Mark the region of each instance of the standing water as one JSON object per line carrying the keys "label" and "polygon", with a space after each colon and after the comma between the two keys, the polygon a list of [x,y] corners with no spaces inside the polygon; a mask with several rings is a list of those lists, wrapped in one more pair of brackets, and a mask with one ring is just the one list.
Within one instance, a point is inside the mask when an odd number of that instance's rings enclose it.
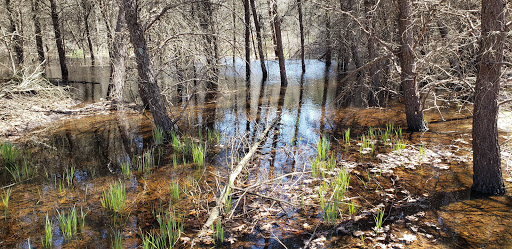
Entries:
{"label": "standing water", "polygon": [[[512,247],[512,233],[508,226],[512,220],[512,200],[509,195],[487,198],[471,196],[471,113],[464,108],[427,112],[428,132],[410,134],[400,128],[406,125],[402,105],[392,104],[385,108],[338,107],[336,77],[322,62],[310,60],[307,65],[307,74],[301,75],[300,61],[287,61],[289,86],[281,89],[277,62],[268,62],[270,77],[265,83],[260,80],[258,63],[253,63],[251,81],[244,80],[242,62],[223,71],[218,93],[212,96],[201,90],[193,96],[172,140],[161,144],[159,130],[153,129],[149,114],[128,109],[76,116],[30,132],[14,146],[21,150],[17,158],[10,162],[3,154],[4,169],[0,174],[3,213],[0,218],[0,248],[110,248],[136,248],[151,244],[166,247],[188,247],[206,220],[228,175],[274,118],[280,119],[265,139],[257,154],[237,179],[223,208],[224,214],[202,246],[262,248],[335,247],[390,247],[449,248]],[[75,66],[70,68],[70,77],[77,97],[86,102],[95,102],[105,98],[108,86],[108,67]],[[176,117],[186,102],[174,104],[170,112]],[[509,193],[511,176],[504,168]],[[506,139],[511,130],[502,130],[501,136]],[[50,68],[49,77],[58,77]]]}

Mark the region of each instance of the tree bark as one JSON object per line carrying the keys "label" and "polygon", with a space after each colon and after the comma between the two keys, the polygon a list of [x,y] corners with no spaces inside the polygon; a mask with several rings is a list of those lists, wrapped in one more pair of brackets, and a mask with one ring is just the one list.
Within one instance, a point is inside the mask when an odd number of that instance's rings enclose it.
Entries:
{"label": "tree bark", "polygon": [[259,16],[257,13],[255,4],[255,0],[250,0],[250,3],[252,11],[253,20],[255,27],[256,32],[257,44],[258,51],[260,62],[262,73],[262,77],[264,82],[266,80],[268,76],[267,69],[265,63],[265,57],[264,55],[262,42],[261,27],[259,20]]}
{"label": "tree bark", "polygon": [[203,37],[205,45],[207,51],[206,56],[207,63],[210,69],[210,73],[208,79],[207,87],[210,92],[216,92],[218,88],[218,71],[217,64],[219,56],[218,55],[218,46],[216,34],[216,30],[214,24],[214,15],[212,6],[212,2],[209,0],[203,0],[199,2],[199,9],[198,13],[199,17],[200,25],[204,33],[207,33]]}
{"label": "tree bark", "polygon": [[281,18],[278,14],[277,5],[277,0],[273,0],[272,7],[272,24],[274,32],[275,46],[275,52],[276,56],[278,59],[280,71],[281,85],[283,87],[287,86],[287,79],[285,65],[285,60],[283,50],[283,46],[281,32]]}
{"label": "tree bark", "polygon": [[90,34],[89,18],[92,10],[92,6],[84,0],[82,0],[82,6],[84,10],[84,24],[88,46],[90,54],[91,62],[94,66],[95,63],[95,59],[94,55],[93,46]]}
{"label": "tree bark", "polygon": [[489,195],[501,195],[505,193],[505,188],[502,177],[501,168],[500,148],[498,138],[497,117],[499,108],[497,101],[500,84],[501,66],[504,56],[504,43],[507,32],[505,13],[505,8],[506,2],[503,0],[482,0],[481,21],[480,58],[479,69],[475,89],[475,99],[473,117],[473,129],[472,133],[473,137],[473,180],[472,191]]}
{"label": "tree bark", "polygon": [[303,15],[302,4],[302,0],[297,0],[298,13],[299,17],[299,24],[301,47],[301,57],[302,73],[305,73],[306,71],[305,60],[305,50],[304,46],[305,42],[304,34]]}
{"label": "tree bark", "polygon": [[245,59],[246,79],[250,78],[251,69],[250,71],[250,54],[251,50],[250,45],[250,11],[249,2],[248,0],[244,0],[243,2],[244,8],[244,20],[245,28],[244,37]]}
{"label": "tree bark", "polygon": [[[368,61],[373,61],[378,56],[375,45],[375,40],[374,25],[372,9],[375,4],[374,0],[365,0],[364,5],[365,5],[365,9],[367,25],[367,29],[369,30],[370,34],[368,34],[367,46],[368,52]],[[370,66],[369,71],[370,86],[369,97],[368,101],[370,106],[379,106],[379,99],[377,95],[378,90],[380,86],[378,71],[378,64],[375,63]]]}
{"label": "tree bark", "polygon": [[126,25],[125,18],[124,7],[120,4],[119,8],[114,37],[114,43],[112,44],[111,61],[111,67],[112,69],[111,74],[110,85],[112,86],[112,90],[109,94],[110,99],[115,102],[119,103],[123,101],[123,91],[125,82],[126,72],[126,67],[125,63],[127,51],[127,48],[125,43],[126,35],[124,32],[124,29]]}
{"label": "tree bark", "polygon": [[32,0],[32,10],[35,34],[36,48],[40,64],[43,64],[45,61],[45,56],[44,52],[42,36],[40,20],[39,19],[39,11],[40,13],[39,4],[39,0]]}
{"label": "tree bark", "polygon": [[139,21],[139,17],[137,0],[118,0],[119,5],[124,5],[125,18],[130,36],[130,40],[134,49],[134,51],[139,79],[138,90],[144,105],[149,107],[152,113],[155,125],[163,130],[166,134],[166,136],[170,136],[170,132],[172,128],[172,123],[168,115],[165,103],[152,71],[148,48],[143,28]]}
{"label": "tree bark", "polygon": [[68,81],[68,71],[66,63],[65,52],[63,41],[60,28],[56,2],[55,0],[50,0],[51,13],[51,17],[55,36],[56,44],[58,52],[59,59],[61,71],[63,81],[66,82]]}
{"label": "tree bark", "polygon": [[414,43],[413,38],[411,15],[411,0],[398,0],[398,6],[399,16],[398,25],[400,37],[401,37],[400,52],[401,80],[404,93],[404,101],[408,130],[413,131],[423,131],[427,130],[424,120],[422,107],[420,101],[416,79],[416,65],[415,56],[413,50]]}
{"label": "tree bark", "polygon": [[11,35],[12,48],[15,54],[14,59],[14,68],[13,69],[15,74],[19,73],[19,72],[24,61],[23,40],[21,33],[21,30],[14,17],[13,11],[11,3],[11,0],[5,0],[6,8],[10,27],[9,27]]}
{"label": "tree bark", "polygon": [[325,57],[325,64],[326,68],[329,68],[331,65],[331,58],[332,58],[330,30],[331,29],[329,13],[326,10],[325,16],[326,20],[325,21],[325,36],[326,34],[325,41],[326,48]]}

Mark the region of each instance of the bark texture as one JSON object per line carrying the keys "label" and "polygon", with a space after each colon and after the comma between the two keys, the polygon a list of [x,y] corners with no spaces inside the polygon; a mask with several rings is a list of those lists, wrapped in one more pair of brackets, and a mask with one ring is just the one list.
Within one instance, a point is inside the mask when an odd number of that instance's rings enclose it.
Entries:
{"label": "bark texture", "polygon": [[[373,61],[374,59],[378,57],[376,48],[375,44],[374,27],[374,23],[373,19],[374,11],[372,11],[375,4],[375,0],[365,0],[364,5],[365,5],[365,9],[367,24],[367,28],[370,33],[368,36],[367,45],[369,61]],[[380,101],[377,94],[380,86],[378,71],[378,64],[376,63],[370,66],[369,69],[370,88],[368,101],[370,106],[378,106]]]}
{"label": "bark texture", "polygon": [[208,78],[207,87],[210,92],[215,92],[218,88],[218,67],[217,63],[219,58],[217,37],[216,34],[216,30],[214,22],[214,14],[213,3],[209,0],[201,0],[198,4],[198,14],[199,18],[200,26],[205,34],[207,34],[203,36],[206,52],[206,58],[207,64],[209,68],[209,73]]}
{"label": "bark texture", "polygon": [[168,115],[166,106],[164,100],[152,71],[148,48],[143,28],[139,21],[139,15],[138,11],[137,0],[119,0],[119,4],[124,6],[125,18],[130,35],[130,40],[133,47],[136,61],[139,80],[138,86],[139,94],[145,106],[149,106],[149,108],[152,113],[155,125],[160,128],[169,136],[172,128],[172,123]]}
{"label": "bark texture", "polygon": [[262,73],[262,77],[265,82],[266,78],[267,80],[268,74],[265,63],[265,56],[264,54],[262,42],[261,27],[259,20],[259,16],[257,13],[255,4],[255,0],[250,0],[250,3],[252,12],[253,20],[255,27],[256,32],[257,44],[258,51],[260,62]]}
{"label": "bark texture", "polygon": [[305,73],[306,71],[305,60],[305,51],[304,47],[305,41],[304,33],[303,16],[302,4],[302,0],[297,0],[298,16],[299,20],[299,24],[301,48],[301,57],[302,73]]}
{"label": "bark texture", "polygon": [[68,80],[68,71],[66,63],[65,52],[63,41],[60,28],[56,2],[55,0],[50,0],[51,16],[55,36],[56,44],[58,52],[60,67],[61,68],[62,80],[65,82],[69,81]]}
{"label": "bark texture", "polygon": [[411,17],[411,0],[398,0],[398,5],[399,17],[398,23],[399,33],[401,38],[400,51],[401,81],[404,94],[404,101],[408,130],[413,131],[425,131],[427,128],[424,119],[422,107],[420,101],[416,79],[416,62],[413,50],[413,32],[411,28],[412,24]]}
{"label": "bark texture", "polygon": [[245,28],[244,37],[245,59],[246,79],[250,78],[251,69],[250,71],[250,55],[251,51],[250,44],[250,11],[249,2],[248,0],[244,0],[243,2],[244,6],[244,20]]}
{"label": "bark texture", "polygon": [[275,48],[275,52],[276,56],[278,59],[280,71],[281,85],[282,87],[287,86],[287,79],[285,65],[285,60],[283,51],[283,47],[281,31],[281,19],[279,15],[278,16],[277,5],[277,0],[273,0],[272,3],[272,23],[274,32]]}
{"label": "bark texture", "polygon": [[21,29],[17,24],[15,19],[14,14],[11,3],[11,0],[5,0],[6,8],[10,26],[9,29],[11,37],[11,45],[14,52],[14,67],[15,73],[18,73],[24,61],[23,41]]}
{"label": "bark texture", "polygon": [[88,47],[92,64],[94,65],[95,63],[95,58],[93,48],[93,46],[90,33],[89,18],[92,11],[92,6],[86,0],[82,0],[82,5],[84,12],[84,26],[86,34],[87,41],[88,43]]}
{"label": "bark texture", "polygon": [[497,125],[498,105],[497,100],[499,91],[501,70],[501,66],[504,56],[503,52],[505,37],[507,30],[505,18],[505,0],[487,0],[482,2],[481,24],[482,30],[480,44],[480,55],[479,72],[477,78],[475,90],[475,98],[473,118],[473,172],[474,170],[472,190],[479,193],[491,195],[501,195],[505,193],[505,188],[502,177],[501,168],[500,148],[498,140],[498,130]]}
{"label": "bark texture", "polygon": [[42,36],[40,20],[39,19],[39,15],[40,11],[39,6],[39,1],[37,0],[32,0],[32,14],[34,25],[36,48],[40,64],[44,64],[45,59]]}
{"label": "bark texture", "polygon": [[111,61],[111,69],[112,67],[110,83],[112,87],[112,91],[108,94],[111,100],[118,103],[123,101],[123,91],[125,82],[126,72],[126,65],[125,63],[127,51],[125,40],[127,37],[123,29],[126,27],[125,19],[124,6],[120,5],[115,30],[114,39],[114,43],[112,44]]}

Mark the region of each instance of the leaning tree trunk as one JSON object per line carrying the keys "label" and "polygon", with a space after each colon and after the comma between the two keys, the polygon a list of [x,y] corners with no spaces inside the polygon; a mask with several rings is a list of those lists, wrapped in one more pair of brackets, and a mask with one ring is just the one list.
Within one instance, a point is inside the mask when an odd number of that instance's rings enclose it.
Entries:
{"label": "leaning tree trunk", "polygon": [[415,56],[413,52],[413,33],[411,28],[412,24],[411,17],[411,0],[398,0],[399,19],[398,22],[399,33],[401,37],[400,54],[401,78],[402,86],[404,93],[404,98],[405,108],[408,130],[413,131],[423,131],[427,130],[424,120],[422,107],[420,101],[416,79],[416,65]]}
{"label": "leaning tree trunk", "polygon": [[304,33],[303,16],[302,5],[302,0],[297,0],[298,16],[299,20],[299,24],[301,47],[301,57],[302,73],[305,73],[306,71],[305,60],[305,51],[304,46],[305,42]]}
{"label": "leaning tree trunk", "polygon": [[497,125],[498,105],[497,101],[500,84],[501,66],[504,56],[504,42],[507,31],[505,16],[505,6],[506,4],[504,0],[482,0],[481,21],[480,59],[479,68],[475,89],[475,97],[473,117],[473,172],[474,170],[472,190],[480,193],[492,195],[500,195],[505,193],[505,188],[502,177],[501,168],[500,150]]}
{"label": "leaning tree trunk", "polygon": [[43,64],[45,60],[45,56],[44,53],[42,36],[40,20],[39,19],[39,11],[40,13],[39,6],[39,0],[32,0],[32,10],[35,34],[36,48],[40,64]]}
{"label": "leaning tree trunk", "polygon": [[250,54],[251,50],[250,45],[250,11],[249,2],[248,0],[244,0],[243,2],[244,8],[244,22],[245,26],[244,33],[244,38],[245,58],[246,79],[250,78],[251,69],[250,71]]}
{"label": "leaning tree trunk", "polygon": [[275,48],[275,52],[276,56],[278,59],[280,71],[281,85],[283,87],[287,86],[287,79],[285,65],[285,60],[283,50],[283,46],[281,32],[281,19],[278,14],[277,9],[277,0],[273,0],[272,7],[272,24],[274,32]]}
{"label": "leaning tree trunk", "polygon": [[172,128],[172,123],[168,115],[166,106],[155,78],[152,72],[148,48],[144,31],[141,24],[139,22],[137,0],[118,0],[119,5],[124,5],[125,19],[130,35],[130,40],[134,49],[134,51],[139,79],[138,87],[140,96],[145,106],[149,106],[150,110],[152,113],[155,125],[160,128],[169,136]]}
{"label": "leaning tree trunk", "polygon": [[115,102],[119,103],[123,101],[123,92],[125,81],[126,72],[125,57],[127,53],[127,48],[125,42],[126,36],[124,30],[125,26],[125,16],[124,9],[122,5],[120,5],[115,30],[114,39],[114,43],[112,44],[111,59],[111,67],[112,69],[111,74],[110,85],[113,87],[109,94],[110,99]]}
{"label": "leaning tree trunk", "polygon": [[265,59],[262,42],[261,27],[258,17],[260,16],[257,13],[255,4],[255,0],[250,0],[250,3],[252,11],[253,21],[255,26],[257,42],[258,51],[260,62],[262,73],[262,77],[264,82],[266,80],[268,75],[265,63]]}
{"label": "leaning tree trunk", "polygon": [[60,28],[59,23],[59,19],[57,10],[56,1],[54,0],[50,0],[51,13],[51,17],[55,36],[56,44],[58,52],[59,59],[61,71],[63,81],[66,82],[68,81],[68,71],[66,63],[64,46]]}

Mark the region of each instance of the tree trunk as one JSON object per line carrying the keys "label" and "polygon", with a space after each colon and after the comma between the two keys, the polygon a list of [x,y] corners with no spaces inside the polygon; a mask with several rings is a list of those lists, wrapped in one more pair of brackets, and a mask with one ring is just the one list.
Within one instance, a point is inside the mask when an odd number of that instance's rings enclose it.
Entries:
{"label": "tree trunk", "polygon": [[277,7],[277,0],[273,0],[272,9],[272,24],[274,32],[275,38],[274,36],[275,42],[275,52],[277,59],[278,57],[280,71],[281,85],[283,87],[287,86],[287,79],[285,65],[285,60],[283,50],[282,38],[281,33],[281,18],[278,14]]}
{"label": "tree trunk", "polygon": [[145,106],[149,106],[151,112],[152,112],[155,125],[160,128],[169,136],[172,128],[172,123],[168,115],[166,106],[155,78],[152,72],[148,48],[144,31],[141,24],[139,22],[137,0],[118,0],[119,5],[124,5],[125,19],[130,35],[130,40],[134,49],[134,51],[139,79],[138,90]]}
{"label": "tree trunk", "polygon": [[39,18],[39,11],[40,13],[39,6],[39,0],[32,0],[32,10],[35,34],[36,48],[40,64],[44,64],[45,59],[42,36],[41,30],[41,26]]}
{"label": "tree trunk", "polygon": [[[375,46],[375,39],[373,15],[371,11],[375,4],[374,0],[365,0],[364,5],[365,5],[365,9],[367,24],[367,28],[369,31],[367,44],[368,54],[368,61],[372,61],[378,57],[377,52]],[[377,95],[378,90],[380,86],[378,71],[378,64],[375,63],[370,66],[369,71],[370,88],[369,95],[369,106],[379,106],[379,99]]]}
{"label": "tree trunk", "polygon": [[246,79],[250,78],[250,49],[250,11],[249,2],[248,0],[244,0],[243,2],[244,6],[244,21],[245,27],[244,38],[245,43],[244,45],[245,51]]}
{"label": "tree trunk", "polygon": [[58,12],[57,11],[56,0],[50,0],[51,13],[51,17],[55,36],[56,44],[58,52],[59,59],[61,71],[63,81],[66,82],[68,81],[68,71],[66,63],[65,53],[63,41],[61,34],[61,32],[59,22]]}
{"label": "tree trunk", "polygon": [[305,60],[305,50],[304,45],[305,43],[304,32],[302,4],[302,0],[297,0],[299,20],[300,39],[301,41],[301,59],[302,69],[302,73],[305,73],[306,71]]}
{"label": "tree trunk", "polygon": [[90,16],[92,7],[90,6],[83,0],[82,2],[85,14],[84,17],[84,25],[87,39],[89,51],[90,53],[91,62],[94,66],[95,62],[95,58],[94,56],[93,45],[91,39],[89,23],[89,21],[88,21]]}
{"label": "tree trunk", "polygon": [[210,68],[210,72],[207,87],[209,90],[215,92],[218,88],[218,70],[217,66],[218,58],[218,46],[216,34],[216,30],[214,24],[214,15],[212,6],[212,2],[209,0],[202,0],[199,4],[199,9],[198,13],[199,17],[200,25],[203,31],[203,32],[207,34],[203,36],[205,45],[207,51],[206,56],[207,63]]}
{"label": "tree trunk", "polygon": [[250,0],[250,3],[252,11],[253,20],[255,27],[256,32],[257,44],[258,51],[260,62],[262,73],[262,77],[264,81],[267,79],[268,75],[265,63],[265,58],[263,50],[262,42],[261,27],[259,20],[259,16],[257,13],[255,4],[255,0]]}
{"label": "tree trunk", "polygon": [[325,33],[326,37],[325,43],[326,47],[325,58],[325,64],[326,68],[329,68],[331,65],[332,52],[331,49],[330,28],[331,30],[330,23],[330,19],[329,14],[326,10],[325,17],[326,17],[325,24]]}
{"label": "tree trunk", "polygon": [[475,89],[475,99],[473,117],[473,180],[472,191],[490,195],[501,195],[505,193],[505,188],[502,177],[501,168],[500,148],[498,139],[497,118],[499,108],[497,101],[500,84],[501,66],[504,56],[504,41],[508,30],[506,26],[505,9],[506,4],[504,0],[482,0],[481,23],[480,55],[479,72],[477,78]]}
{"label": "tree trunk", "polygon": [[5,0],[6,8],[8,16],[10,28],[12,48],[14,52],[14,67],[13,69],[15,74],[19,73],[19,71],[24,61],[23,40],[19,26],[16,22],[11,4],[11,0]]}
{"label": "tree trunk", "polygon": [[126,72],[126,67],[125,62],[126,58],[127,50],[125,42],[126,36],[123,30],[126,26],[124,9],[122,5],[120,5],[115,29],[114,39],[114,43],[112,44],[111,61],[111,67],[112,69],[111,74],[110,85],[112,86],[112,90],[109,95],[111,100],[118,103],[123,101],[123,91],[125,82]]}
{"label": "tree trunk", "polygon": [[415,56],[413,52],[413,33],[411,29],[412,24],[411,17],[411,0],[398,0],[398,4],[399,18],[398,23],[399,33],[401,37],[400,54],[401,78],[402,86],[404,93],[404,100],[406,116],[408,128],[411,131],[423,131],[427,130],[424,120],[422,107],[420,101],[416,79],[416,65]]}

